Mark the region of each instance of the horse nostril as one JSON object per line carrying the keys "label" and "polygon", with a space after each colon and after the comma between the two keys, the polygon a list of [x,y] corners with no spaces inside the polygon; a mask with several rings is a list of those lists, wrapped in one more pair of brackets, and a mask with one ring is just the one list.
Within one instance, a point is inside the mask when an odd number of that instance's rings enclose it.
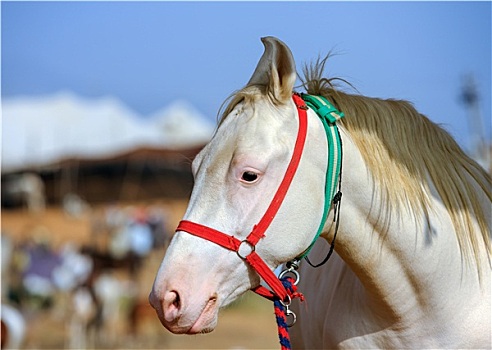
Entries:
{"label": "horse nostril", "polygon": [[171,292],[174,293],[175,293],[175,298],[172,304],[178,309],[180,308],[180,297],[178,293],[174,291]]}
{"label": "horse nostril", "polygon": [[164,317],[167,322],[173,322],[178,318],[180,309],[182,305],[180,296],[177,291],[172,290],[165,293],[165,295],[162,304]]}

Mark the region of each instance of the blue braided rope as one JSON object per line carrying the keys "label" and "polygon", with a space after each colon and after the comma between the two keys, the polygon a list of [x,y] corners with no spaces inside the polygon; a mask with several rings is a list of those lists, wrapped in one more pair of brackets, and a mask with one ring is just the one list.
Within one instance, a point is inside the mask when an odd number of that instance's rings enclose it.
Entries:
{"label": "blue braided rope", "polygon": [[290,337],[288,331],[288,326],[286,321],[285,312],[285,308],[277,298],[274,302],[274,306],[276,319],[278,328],[278,333],[280,345],[282,350],[291,350]]}
{"label": "blue braided rope", "polygon": [[[281,350],[290,350],[291,348],[290,338],[288,330],[286,311],[285,307],[277,297],[274,301],[274,307],[278,330],[279,341],[281,346]],[[280,280],[289,293],[292,294],[296,291],[291,277],[285,277]]]}

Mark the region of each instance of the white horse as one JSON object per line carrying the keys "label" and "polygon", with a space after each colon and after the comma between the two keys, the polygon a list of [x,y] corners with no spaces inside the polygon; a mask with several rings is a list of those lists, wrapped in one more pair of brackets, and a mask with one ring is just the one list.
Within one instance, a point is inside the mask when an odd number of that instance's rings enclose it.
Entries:
{"label": "white horse", "polygon": [[7,176],[5,181],[2,185],[2,191],[5,192],[1,195],[7,199],[14,202],[12,203],[20,203],[27,206],[28,211],[31,213],[40,213],[44,211],[46,206],[45,187],[43,180],[38,174],[32,173],[23,173],[23,174]]}
{"label": "white horse", "polygon": [[[327,265],[317,269],[301,263],[299,291],[306,296],[303,304],[294,303],[298,323],[291,328],[293,346],[301,348],[491,348],[491,336],[491,178],[475,162],[465,155],[449,134],[419,113],[406,101],[383,100],[347,94],[334,88],[332,80],[321,78],[326,60],[305,69],[304,87],[310,95],[322,95],[346,115],[338,124],[343,146],[342,200],[335,251]],[[276,38],[262,38],[266,49],[247,86],[232,96],[214,137],[192,162],[195,184],[188,208],[157,274],[149,299],[163,325],[172,332],[194,334],[215,329],[219,309],[260,284],[259,270],[265,277],[279,265],[300,256],[308,249],[322,220],[325,197],[324,192],[328,153],[327,137],[319,117],[311,108],[307,112],[307,135],[300,162],[284,199],[261,235],[252,244],[248,234],[257,231],[283,178],[294,151],[295,134],[300,133],[300,112],[292,98],[296,74],[294,59],[288,47]],[[335,233],[333,205],[320,236],[331,243]],[[309,258],[314,262],[321,261],[329,248],[319,241]]]}
{"label": "white horse", "polygon": [[27,328],[26,320],[19,310],[7,304],[2,303],[0,308],[1,330],[1,349],[21,349],[25,339]]}

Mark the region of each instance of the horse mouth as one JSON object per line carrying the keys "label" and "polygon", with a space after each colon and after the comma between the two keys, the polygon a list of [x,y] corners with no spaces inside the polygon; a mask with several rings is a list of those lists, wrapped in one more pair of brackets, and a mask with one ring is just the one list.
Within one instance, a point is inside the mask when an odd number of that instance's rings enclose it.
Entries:
{"label": "horse mouth", "polygon": [[188,334],[188,335],[209,333],[213,331],[217,324],[218,314],[217,297],[214,296],[210,298],[198,315],[197,317],[192,315],[197,313],[195,313],[190,310],[182,310],[174,319],[170,320],[165,318],[164,314],[160,308],[156,309],[157,315],[162,325],[169,331],[174,334]]}
{"label": "horse mouth", "polygon": [[201,313],[192,326],[185,334],[191,334],[208,333],[212,332],[215,328],[217,324],[218,307],[217,306],[217,296],[209,299],[208,303],[205,306]]}

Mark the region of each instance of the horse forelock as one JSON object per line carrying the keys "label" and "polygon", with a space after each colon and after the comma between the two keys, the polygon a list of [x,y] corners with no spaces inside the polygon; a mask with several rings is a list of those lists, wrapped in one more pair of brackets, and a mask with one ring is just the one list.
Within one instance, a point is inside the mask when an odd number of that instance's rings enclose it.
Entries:
{"label": "horse forelock", "polygon": [[231,113],[238,104],[242,102],[249,103],[254,107],[254,101],[262,96],[263,96],[262,87],[257,85],[253,85],[251,86],[247,86],[240,90],[233,93],[224,101],[219,110],[218,121],[219,127]]}
{"label": "horse forelock", "polygon": [[263,99],[268,101],[270,105],[274,107],[278,107],[284,104],[284,102],[278,100],[270,90],[268,86],[260,85],[248,85],[240,90],[235,92],[228,97],[223,103],[219,111],[218,125],[220,126],[223,122],[231,113],[238,104],[242,102],[251,106],[254,111],[255,104],[259,99]]}
{"label": "horse forelock", "polygon": [[[423,213],[428,218],[430,208],[431,185],[427,182],[429,178],[440,197],[452,220],[463,256],[467,262],[474,262],[481,271],[479,255],[484,246],[490,265],[490,257],[492,253],[490,231],[486,212],[488,208],[482,207],[477,187],[483,191],[487,199],[492,202],[492,181],[490,176],[472,159],[466,155],[449,133],[420,113],[408,101],[394,100],[386,100],[345,93],[334,86],[333,81],[344,80],[335,78],[328,79],[322,77],[326,58],[304,69],[304,77],[303,84],[309,94],[326,96],[346,115],[340,122],[354,141],[379,187],[381,198],[388,203],[389,207],[382,210],[382,214],[388,213],[392,207],[400,210],[409,205],[415,213]],[[385,226],[386,215],[381,215],[381,226]],[[475,219],[478,224],[478,231],[473,224]]]}

